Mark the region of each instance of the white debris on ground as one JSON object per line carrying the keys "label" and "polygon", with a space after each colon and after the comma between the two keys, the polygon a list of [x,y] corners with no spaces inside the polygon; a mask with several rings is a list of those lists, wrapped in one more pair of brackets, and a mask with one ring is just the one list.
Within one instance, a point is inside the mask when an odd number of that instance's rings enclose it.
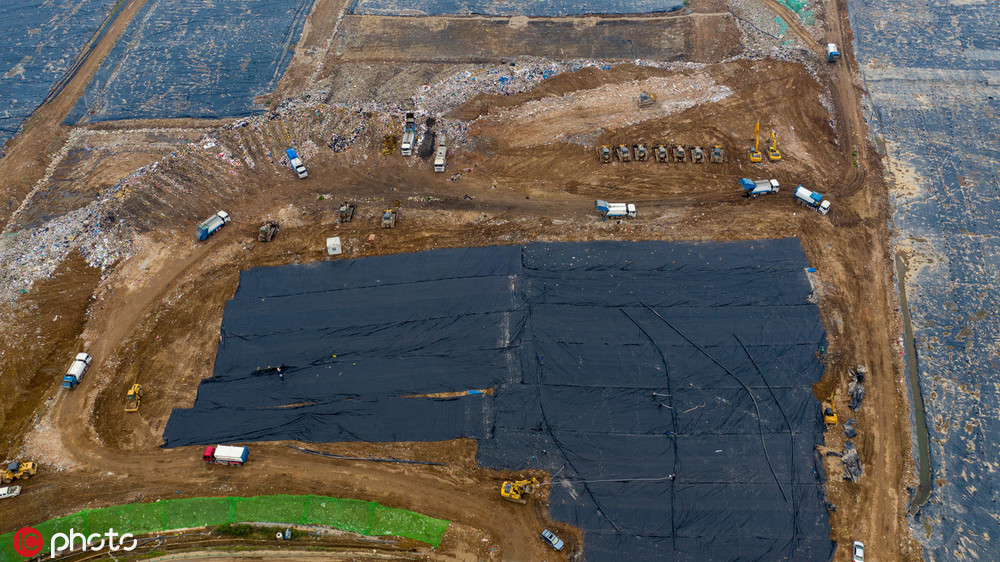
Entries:
{"label": "white debris on ground", "polygon": [[[199,142],[188,143],[159,161],[139,169],[103,191],[89,205],[48,221],[40,227],[0,233],[0,302],[9,302],[30,291],[35,281],[51,276],[58,266],[71,252],[80,251],[91,265],[106,272],[112,265],[133,255],[136,226],[117,216],[118,204],[136,194],[158,189],[147,177],[196,152],[209,152],[229,165],[233,175],[242,167],[259,169],[259,163],[253,160],[245,146],[227,147],[214,135],[208,134]],[[621,64],[676,70],[703,68],[704,64],[651,61],[608,62],[591,60],[556,61],[531,57],[506,64],[481,66],[476,70],[463,70],[442,81],[422,86],[405,105],[416,109],[422,126],[426,116],[438,118],[434,131],[445,134],[450,148],[460,144],[466,139],[469,123],[440,117],[481,93],[507,95],[529,91],[546,78],[586,68],[608,69]],[[225,130],[249,127],[248,134],[260,136],[261,129],[271,120],[293,121],[297,113],[310,114],[321,119],[328,117],[334,122],[354,124],[352,130],[330,135],[324,148],[310,139],[286,138],[305,161],[324,150],[346,151],[374,116],[401,115],[404,104],[369,101],[353,104],[321,104],[321,96],[310,95],[285,101],[275,112],[238,119],[220,127]],[[274,152],[263,143],[274,172],[286,164],[283,147]],[[706,92],[703,100],[721,99],[731,93],[720,87]],[[53,170],[66,157],[68,142],[55,156],[49,170]],[[170,187],[186,193],[190,188],[176,184]],[[39,183],[36,190],[47,185],[47,175]],[[326,121],[322,121],[321,129],[326,131]]]}

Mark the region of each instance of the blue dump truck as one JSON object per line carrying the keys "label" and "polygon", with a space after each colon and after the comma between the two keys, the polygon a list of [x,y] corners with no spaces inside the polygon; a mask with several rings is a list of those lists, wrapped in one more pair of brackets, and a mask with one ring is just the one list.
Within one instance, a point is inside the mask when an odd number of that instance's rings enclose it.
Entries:
{"label": "blue dump truck", "polygon": [[827,53],[827,60],[832,63],[837,62],[840,58],[840,54],[836,44],[832,43],[828,43],[826,51]]}
{"label": "blue dump truck", "polygon": [[286,151],[286,155],[289,160],[289,164],[297,174],[298,178],[303,179],[308,177],[308,173],[301,159],[293,148],[288,148]]}
{"label": "blue dump truck", "polygon": [[195,236],[198,241],[203,241],[205,240],[224,226],[231,221],[229,214],[223,211],[220,211],[201,223],[196,229]]}
{"label": "blue dump truck", "polygon": [[79,353],[74,360],[64,377],[62,383],[62,388],[76,389],[85,372],[92,362],[92,357],[86,353]]}
{"label": "blue dump truck", "polygon": [[743,189],[743,196],[755,198],[760,195],[775,193],[779,191],[779,183],[775,179],[767,180],[759,180],[755,181],[745,178],[740,180],[740,184]]}

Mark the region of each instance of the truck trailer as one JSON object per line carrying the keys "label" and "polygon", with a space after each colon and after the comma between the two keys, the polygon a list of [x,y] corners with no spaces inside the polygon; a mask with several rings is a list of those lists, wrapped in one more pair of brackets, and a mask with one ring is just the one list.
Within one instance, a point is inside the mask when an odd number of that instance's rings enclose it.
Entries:
{"label": "truck trailer", "polygon": [[248,458],[248,448],[244,447],[219,445],[207,446],[203,455],[203,460],[209,463],[231,465],[244,465]]}
{"label": "truck trailer", "polygon": [[740,180],[740,184],[743,189],[743,196],[755,198],[760,195],[775,193],[779,192],[779,184],[776,179],[766,180],[757,180],[755,181],[745,178]]}
{"label": "truck trailer", "polygon": [[805,188],[799,185],[794,193],[794,198],[801,204],[813,208],[825,216],[829,212],[831,205],[829,200],[825,200],[822,195]]}
{"label": "truck trailer", "polygon": [[92,357],[86,353],[79,353],[76,357],[65,375],[62,382],[62,387],[72,389],[76,388],[92,361]]}
{"label": "truck trailer", "polygon": [[608,218],[636,218],[636,205],[629,203],[611,203],[601,200],[595,200],[595,208],[602,214],[602,221]]}
{"label": "truck trailer", "polygon": [[407,112],[405,116],[405,121],[404,130],[401,143],[401,152],[403,156],[411,156],[416,137],[415,115],[412,113]]}
{"label": "truck trailer", "polygon": [[308,173],[301,159],[293,148],[288,148],[286,151],[286,155],[289,160],[289,164],[300,179],[304,179],[308,177]]}
{"label": "truck trailer", "polygon": [[224,211],[219,211],[203,222],[197,227],[195,236],[198,241],[204,241],[209,237],[231,221],[229,214]]}

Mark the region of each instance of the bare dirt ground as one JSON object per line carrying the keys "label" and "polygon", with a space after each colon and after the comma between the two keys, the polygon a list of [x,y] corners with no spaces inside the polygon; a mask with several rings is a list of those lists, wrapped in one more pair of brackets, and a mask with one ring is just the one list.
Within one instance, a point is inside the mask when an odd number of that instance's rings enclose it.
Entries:
{"label": "bare dirt ground", "polygon": [[[415,544],[411,550],[423,557],[464,560],[547,560],[577,556],[584,542],[579,530],[549,520],[545,486],[527,507],[503,502],[495,492],[506,474],[477,467],[474,442],[309,444],[309,448],[344,454],[447,462],[445,467],[339,461],[300,453],[281,443],[253,444],[253,463],[243,468],[205,466],[196,448],[158,449],[170,410],[192,405],[199,381],[211,374],[223,309],[246,268],[330,259],[322,247],[326,236],[341,235],[349,258],[436,248],[562,240],[726,240],[799,236],[816,273],[820,309],[829,335],[828,370],[815,395],[833,395],[842,418],[856,417],[864,476],[857,485],[840,480],[840,464],[827,460],[836,560],[847,560],[850,540],[861,539],[874,560],[915,560],[922,557],[903,517],[913,476],[895,294],[887,225],[890,215],[879,155],[868,144],[849,52],[839,65],[818,66],[812,74],[795,61],[747,60],[669,70],[631,65],[585,69],[552,77],[522,95],[478,95],[452,110],[446,118],[467,125],[467,138],[450,156],[448,174],[434,174],[425,160],[381,153],[385,136],[399,133],[399,114],[347,110],[322,103],[235,128],[211,129],[215,123],[185,121],[120,123],[70,131],[59,124],[97,65],[90,60],[60,96],[37,112],[0,165],[4,197],[32,198],[15,218],[20,229],[84,204],[100,190],[156,159],[157,169],[122,191],[115,218],[136,225],[135,256],[102,273],[73,253],[52,277],[4,308],[0,356],[4,458],[26,455],[42,463],[41,474],[26,484],[24,501],[10,502],[0,514],[0,532],[88,507],[179,497],[305,493],[370,499],[455,521],[437,552]],[[274,102],[311,93],[318,83],[336,83],[326,101],[349,92],[383,98],[462,68],[471,61],[426,61],[383,45],[361,63],[362,36],[342,36],[342,0],[319,0]],[[740,37],[721,2],[694,2],[680,43],[664,44],[692,60],[721,60],[738,50]],[[725,145],[725,164],[598,163],[595,148],[604,143]],[[785,159],[779,163],[751,164],[746,157],[756,119],[777,134]],[[61,372],[78,349],[86,349],[96,358],[82,385],[71,393],[58,388]],[[864,406],[856,413],[847,409],[846,370],[859,362],[872,370]],[[796,205],[785,192],[800,183],[829,195],[835,209],[826,217]],[[299,182],[278,158],[291,141],[315,143],[308,157],[310,179]],[[593,211],[594,198],[637,202],[640,218],[601,223]],[[204,244],[193,241],[193,225],[220,207],[233,214],[233,222]],[[783,193],[754,200],[739,198],[739,177],[777,178]],[[780,3],[763,1],[815,55],[821,46]],[[829,0],[828,37],[849,51],[844,8]],[[570,551],[556,556],[535,535],[546,525],[567,540]],[[134,381],[145,385],[141,411],[126,415],[123,394]],[[256,243],[256,226],[267,217],[282,223],[273,243]],[[340,225],[335,208],[345,198],[359,204],[354,222]],[[399,202],[398,228],[378,229],[381,210]],[[392,29],[358,17],[353,29],[388,38]],[[640,111],[631,100],[645,89],[658,94],[659,106]],[[358,136],[343,153],[327,149],[326,141],[355,131]],[[108,36],[116,38],[141,2],[130,2]],[[828,432],[826,446],[841,451],[844,435],[837,427]],[[561,22],[528,22],[558,34]],[[458,19],[440,28],[487,25]],[[504,38],[519,21],[486,35]],[[468,39],[480,30],[450,30]],[[412,67],[416,77],[396,76]],[[339,84],[356,72],[357,82]]]}

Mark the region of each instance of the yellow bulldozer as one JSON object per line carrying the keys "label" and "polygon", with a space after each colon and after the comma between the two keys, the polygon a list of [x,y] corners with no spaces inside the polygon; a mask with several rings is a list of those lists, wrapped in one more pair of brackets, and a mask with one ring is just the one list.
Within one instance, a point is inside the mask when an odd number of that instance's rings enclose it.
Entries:
{"label": "yellow bulldozer", "polygon": [[822,410],[825,424],[834,425],[838,423],[838,418],[835,409],[832,395],[828,399],[822,402]]}
{"label": "yellow bulldozer", "polygon": [[526,496],[530,495],[538,485],[536,477],[529,480],[504,481],[501,487],[500,493],[502,498],[508,501],[524,504],[527,503]]}
{"label": "yellow bulldozer", "polygon": [[27,479],[33,476],[37,473],[37,465],[35,462],[15,460],[4,469],[0,471],[0,484],[7,484],[15,480],[22,479]]}
{"label": "yellow bulldozer", "polygon": [[127,394],[125,412],[135,412],[139,409],[143,393],[142,384],[135,383],[131,388]]}

